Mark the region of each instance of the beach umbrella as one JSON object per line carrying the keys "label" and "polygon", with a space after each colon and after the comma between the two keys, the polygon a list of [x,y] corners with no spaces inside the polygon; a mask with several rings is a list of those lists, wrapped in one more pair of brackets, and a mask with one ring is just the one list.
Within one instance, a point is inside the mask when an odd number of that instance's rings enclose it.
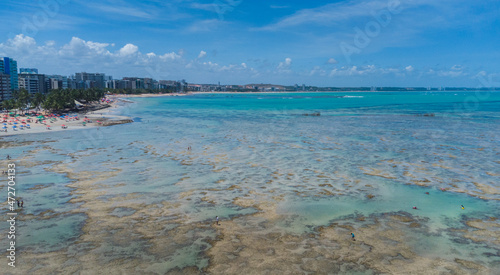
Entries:
{"label": "beach umbrella", "polygon": [[7,129],[7,126],[4,126],[1,128],[6,129]]}

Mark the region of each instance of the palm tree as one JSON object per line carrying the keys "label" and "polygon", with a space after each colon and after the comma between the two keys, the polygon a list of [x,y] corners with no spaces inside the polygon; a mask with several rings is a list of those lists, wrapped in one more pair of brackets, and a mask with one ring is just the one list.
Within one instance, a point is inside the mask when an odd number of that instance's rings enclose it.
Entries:
{"label": "palm tree", "polygon": [[13,99],[9,99],[11,100],[6,100],[2,101],[2,108],[6,109],[8,111],[13,108],[14,108],[14,103]]}
{"label": "palm tree", "polygon": [[26,109],[30,102],[30,96],[29,92],[25,89],[20,89],[16,99],[16,104],[19,109],[22,110]]}
{"label": "palm tree", "polygon": [[38,112],[38,109],[39,111],[41,105],[44,101],[45,99],[45,95],[39,92],[33,96],[32,102],[32,106],[36,108]]}

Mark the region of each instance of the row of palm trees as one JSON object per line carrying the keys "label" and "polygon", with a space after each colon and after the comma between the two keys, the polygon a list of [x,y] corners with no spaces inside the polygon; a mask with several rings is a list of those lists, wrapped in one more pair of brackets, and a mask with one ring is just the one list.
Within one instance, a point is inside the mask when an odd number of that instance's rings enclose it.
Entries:
{"label": "row of palm trees", "polygon": [[42,108],[51,111],[59,111],[67,109],[73,109],[77,106],[75,100],[84,103],[90,103],[98,101],[108,92],[119,94],[134,94],[157,93],[173,93],[178,92],[175,88],[167,89],[107,89],[91,88],[89,89],[63,89],[51,90],[46,94],[41,93],[31,94],[25,89],[21,89],[18,91],[14,91],[10,100],[5,100],[0,103],[0,109],[12,110],[15,109],[24,110],[28,108],[34,108],[38,109]]}
{"label": "row of palm trees", "polygon": [[42,108],[51,111],[59,111],[67,109],[73,109],[77,106],[75,100],[84,103],[89,103],[98,101],[105,96],[105,91],[102,89],[78,89],[52,90],[46,94],[39,93],[31,94],[26,89],[21,89],[18,91],[14,91],[11,99],[2,101],[1,104],[2,109],[11,110],[15,109],[22,110],[33,108],[39,109]]}

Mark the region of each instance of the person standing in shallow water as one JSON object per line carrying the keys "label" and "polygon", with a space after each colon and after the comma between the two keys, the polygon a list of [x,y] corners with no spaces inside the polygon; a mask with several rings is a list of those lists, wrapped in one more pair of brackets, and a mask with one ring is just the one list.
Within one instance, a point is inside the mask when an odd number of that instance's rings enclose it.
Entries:
{"label": "person standing in shallow water", "polygon": [[216,216],[216,224],[219,225],[220,225],[219,222],[219,218],[220,217]]}
{"label": "person standing in shallow water", "polygon": [[354,242],[355,240],[355,236],[352,232],[351,234],[351,237]]}
{"label": "person standing in shallow water", "polygon": [[21,207],[23,207],[24,201],[21,201]]}

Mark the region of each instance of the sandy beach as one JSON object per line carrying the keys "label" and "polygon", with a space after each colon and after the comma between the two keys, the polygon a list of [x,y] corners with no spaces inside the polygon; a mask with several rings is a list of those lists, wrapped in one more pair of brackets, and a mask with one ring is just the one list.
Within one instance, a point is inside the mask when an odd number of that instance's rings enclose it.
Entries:
{"label": "sandy beach", "polygon": [[[5,136],[32,134],[47,132],[53,132],[73,130],[108,126],[132,122],[130,117],[111,114],[110,113],[116,106],[117,101],[113,101],[107,108],[96,111],[91,111],[84,113],[67,113],[71,117],[77,116],[79,119],[62,119],[58,118],[51,121],[47,118],[45,123],[35,123],[35,120],[26,124],[30,124],[29,128],[24,127],[20,128],[21,123],[19,122],[23,119],[26,120],[28,116],[22,116],[16,117],[20,124],[17,124],[17,130],[13,130],[14,123],[7,123],[7,132],[4,131],[0,132],[0,137]],[[8,121],[14,120],[13,118],[9,118]],[[2,127],[5,125],[2,121]]]}
{"label": "sandy beach", "polygon": [[[13,127],[15,124],[7,122],[7,126],[1,123],[0,127],[6,126],[8,131],[0,131],[0,137],[9,136],[31,134],[46,132],[53,132],[73,130],[109,126],[133,122],[130,117],[126,116],[111,114],[112,110],[118,107],[118,102],[132,103],[125,100],[125,98],[144,98],[157,97],[180,96],[184,96],[194,94],[190,93],[182,94],[177,93],[173,94],[113,94],[106,97],[111,100],[109,107],[105,107],[96,111],[91,111],[84,113],[71,112],[66,115],[77,116],[79,120],[71,119],[58,119],[52,122],[47,119],[47,123],[35,123],[35,120],[29,123],[30,128],[20,127],[22,119],[26,120],[28,116],[21,116],[17,117],[16,131]],[[9,117],[8,121],[15,119],[10,117]],[[83,122],[85,118],[87,118],[85,125]],[[50,128],[46,126],[50,124]],[[44,111],[43,111],[43,113],[49,113]]]}

